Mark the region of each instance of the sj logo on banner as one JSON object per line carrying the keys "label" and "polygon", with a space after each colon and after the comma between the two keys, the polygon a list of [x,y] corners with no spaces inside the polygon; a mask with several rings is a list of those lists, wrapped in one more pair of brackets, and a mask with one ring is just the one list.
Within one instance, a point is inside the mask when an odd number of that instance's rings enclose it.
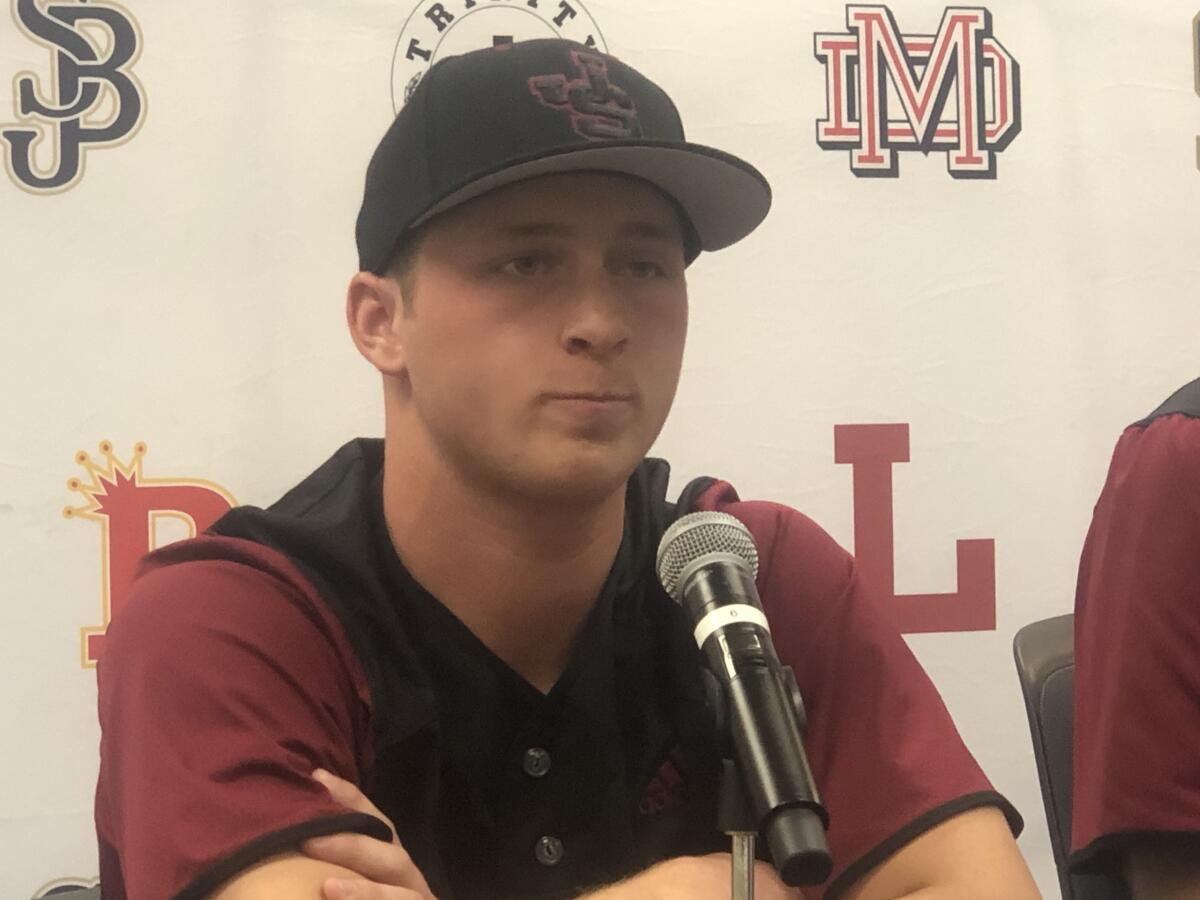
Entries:
{"label": "sj logo on banner", "polygon": [[827,116],[817,122],[817,143],[826,150],[849,150],[851,171],[859,177],[897,177],[899,151],[946,152],[949,174],[956,178],[996,178],[996,156],[1009,145],[1021,129],[1019,64],[993,36],[991,12],[977,7],[947,7],[935,34],[902,34],[890,9],[880,5],[846,5],[847,32],[815,33],[815,55],[825,68]]}
{"label": "sj logo on banner", "polygon": [[993,539],[958,540],[956,545],[957,591],[943,594],[897,595],[895,588],[894,547],[893,464],[909,461],[909,426],[905,424],[835,425],[835,462],[853,466],[855,556],[862,582],[878,596],[890,600],[901,629],[904,633],[983,631],[996,630],[995,548]]}
{"label": "sj logo on banner", "polygon": [[124,464],[114,456],[111,442],[104,441],[99,446],[105,462],[98,464],[83,450],[74,459],[86,472],[86,481],[77,477],[68,480],[68,488],[84,497],[83,506],[65,508],[63,514],[67,519],[82,518],[97,522],[101,527],[101,583],[103,624],[82,628],[82,662],[85,667],[94,666],[102,654],[104,633],[112,617],[126,602],[138,562],[146,553],[160,545],[160,527],[172,519],[182,524],[188,536],[194,536],[204,530],[236,503],[234,497],[223,488],[209,481],[191,478],[145,478],[141,466],[146,452],[145,444],[135,444],[133,459]]}
{"label": "sj logo on banner", "polygon": [[84,174],[87,150],[125,143],[139,130],[146,113],[145,93],[130,69],[141,52],[142,41],[137,24],[129,12],[109,0],[58,0],[43,4],[41,0],[12,0],[13,20],[28,38],[50,50],[49,74],[45,78],[30,70],[18,73],[14,80],[14,111],[20,121],[0,128],[8,175],[21,189],[40,194],[64,191],[76,185]]}
{"label": "sj logo on banner", "polygon": [[398,112],[427,70],[443,56],[455,55],[485,47],[538,38],[561,37],[607,52],[607,47],[597,24],[580,0],[443,0],[443,2],[423,2],[411,11],[398,39],[393,57],[392,78],[393,109]]}

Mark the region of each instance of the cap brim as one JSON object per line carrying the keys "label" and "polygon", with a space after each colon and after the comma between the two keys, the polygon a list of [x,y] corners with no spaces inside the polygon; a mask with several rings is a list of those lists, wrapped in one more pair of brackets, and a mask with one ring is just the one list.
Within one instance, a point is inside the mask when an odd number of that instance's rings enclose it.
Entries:
{"label": "cap brim", "polygon": [[412,225],[416,227],[436,215],[500,187],[541,175],[581,171],[600,171],[630,175],[652,183],[676,200],[690,219],[702,250],[713,251],[729,246],[751,233],[766,216],[771,204],[771,190],[764,176],[746,161],[710,147],[688,143],[641,141],[608,141],[599,146],[571,147],[555,153],[526,160],[515,160],[494,171],[478,175],[444,195]]}

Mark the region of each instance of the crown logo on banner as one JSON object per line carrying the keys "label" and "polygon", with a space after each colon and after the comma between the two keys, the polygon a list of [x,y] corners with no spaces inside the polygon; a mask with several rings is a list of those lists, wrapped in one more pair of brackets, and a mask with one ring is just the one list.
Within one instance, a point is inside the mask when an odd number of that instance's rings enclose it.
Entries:
{"label": "crown logo on banner", "polygon": [[105,440],[98,445],[103,460],[97,463],[85,450],[75,454],[75,461],[86,473],[86,478],[72,477],[67,482],[68,490],[83,496],[83,505],[64,507],[63,514],[66,519],[88,519],[101,525],[101,567],[102,625],[81,628],[81,663],[86,668],[94,666],[102,653],[104,635],[111,620],[127,602],[137,566],[144,555],[160,546],[157,539],[159,526],[164,520],[173,519],[183,523],[191,538],[200,534],[237,502],[230,492],[211,481],[194,478],[147,478],[143,473],[143,461],[148,449],[144,442],[135,443],[131,458],[125,463],[114,454],[112,442]]}
{"label": "crown logo on banner", "polygon": [[62,511],[65,518],[70,519],[78,516],[98,520],[106,517],[104,502],[111,492],[116,496],[130,484],[138,484],[142,479],[142,460],[147,450],[145,443],[141,442],[134,445],[133,456],[129,463],[122,464],[113,453],[111,441],[102,441],[98,447],[106,460],[102,467],[93,462],[87,451],[80,450],[75,456],[75,462],[85,469],[89,480],[86,484],[77,477],[68,480],[68,490],[82,494],[88,503],[81,507],[67,507]]}

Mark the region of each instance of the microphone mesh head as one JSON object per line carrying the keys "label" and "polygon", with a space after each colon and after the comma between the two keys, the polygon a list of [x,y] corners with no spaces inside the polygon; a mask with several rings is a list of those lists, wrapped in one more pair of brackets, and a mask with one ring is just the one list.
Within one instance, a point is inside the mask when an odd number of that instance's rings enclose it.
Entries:
{"label": "microphone mesh head", "polygon": [[679,519],[668,528],[660,542],[657,555],[657,571],[659,579],[667,593],[677,600],[681,575],[694,560],[711,553],[732,553],[742,558],[756,577],[758,570],[758,555],[752,535],[741,521],[729,514],[715,511],[689,513]]}

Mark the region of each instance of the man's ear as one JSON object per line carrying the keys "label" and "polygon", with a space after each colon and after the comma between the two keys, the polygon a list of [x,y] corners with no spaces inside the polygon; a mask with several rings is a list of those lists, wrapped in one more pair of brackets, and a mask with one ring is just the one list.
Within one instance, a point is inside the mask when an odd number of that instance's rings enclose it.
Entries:
{"label": "man's ear", "polygon": [[358,272],[351,280],[347,291],[346,314],[350,334],[360,353],[382,374],[397,376],[404,373],[406,366],[406,357],[403,339],[405,314],[400,286],[394,279],[378,276],[368,272]]}

